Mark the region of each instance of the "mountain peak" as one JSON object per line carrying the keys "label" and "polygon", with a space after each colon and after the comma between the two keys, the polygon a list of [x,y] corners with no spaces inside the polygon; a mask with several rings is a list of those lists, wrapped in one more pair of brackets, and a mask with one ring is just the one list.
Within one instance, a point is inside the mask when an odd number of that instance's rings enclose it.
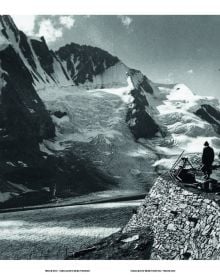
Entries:
{"label": "mountain peak", "polygon": [[67,71],[71,78],[77,85],[86,83],[87,82],[93,82],[95,76],[102,74],[105,70],[119,63],[119,59],[118,58],[99,48],[85,45],[80,45],[75,43],[71,43],[62,47],[54,53],[56,54],[62,62],[62,63],[66,65]]}
{"label": "mountain peak", "polygon": [[[7,15],[0,15],[1,32],[4,37],[9,40],[16,40],[17,42],[18,38],[19,30],[15,24],[11,16]],[[12,34],[10,34],[12,31],[14,39],[13,37],[12,39]]]}

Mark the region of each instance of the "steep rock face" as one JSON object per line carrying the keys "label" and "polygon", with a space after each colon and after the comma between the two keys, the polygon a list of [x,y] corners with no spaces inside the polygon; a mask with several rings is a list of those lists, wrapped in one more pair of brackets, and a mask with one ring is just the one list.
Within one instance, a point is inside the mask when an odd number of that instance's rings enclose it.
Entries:
{"label": "steep rock face", "polygon": [[19,38],[18,42],[18,46],[19,48],[22,52],[24,56],[28,63],[35,72],[37,70],[37,66],[32,52],[31,47],[28,43],[27,36],[21,31],[17,31],[17,35],[16,38]]}
{"label": "steep rock face", "polygon": [[0,19],[0,144],[0,170],[1,176],[0,201],[2,202],[29,190],[33,186],[38,184],[36,179],[48,177],[45,171],[47,157],[39,151],[39,143],[45,139],[49,139],[55,137],[55,127],[50,116],[38,95],[34,87],[35,79],[35,74],[38,68],[34,54],[27,38],[25,34],[17,29],[11,18],[7,16],[1,16]]}
{"label": "steep rock face", "polygon": [[202,119],[206,121],[212,125],[217,133],[220,134],[220,111],[219,111],[215,108],[212,106],[208,104],[204,104],[194,113]]}
{"label": "steep rock face", "polygon": [[126,120],[132,133],[137,140],[140,138],[150,138],[154,137],[157,132],[159,131],[159,127],[154,120],[146,111],[146,106],[148,106],[148,104],[147,99],[143,96],[141,96],[139,90],[135,89],[130,92],[130,93],[134,98],[134,99],[133,103],[129,106],[127,114]]}
{"label": "steep rock face", "polygon": [[0,31],[1,41],[3,39],[13,46],[13,47],[22,60],[26,67],[29,71],[33,79],[33,83],[36,89],[38,89],[47,86],[55,85],[59,85],[63,86],[73,84],[71,80],[68,76],[66,72],[58,58],[54,53],[54,52],[49,50],[45,42],[44,38],[31,38],[27,37],[24,33],[17,28],[10,16],[0,16]]}
{"label": "steep rock face", "polygon": [[[66,84],[68,85],[68,83],[71,84],[71,80],[67,73],[62,64],[58,58],[53,51],[49,50],[49,49],[43,37],[41,37],[40,40],[31,39],[30,41],[32,46],[33,50],[38,58],[40,66],[41,66],[44,71],[45,71],[55,84],[58,84],[62,86]],[[50,84],[50,79],[46,78],[46,82]]]}
{"label": "steep rock face", "polygon": [[127,74],[129,78],[130,77],[133,88],[130,92],[131,96],[133,97],[133,101],[129,105],[126,120],[128,124],[131,131],[136,139],[143,138],[151,138],[155,136],[160,130],[159,126],[154,119],[153,115],[151,113],[149,106],[150,105],[148,101],[148,95],[153,95],[153,89],[150,84],[146,76],[144,76],[139,70],[130,69]]}
{"label": "steep rock face", "polygon": [[17,42],[19,35],[19,31],[17,27],[10,16],[0,16],[1,31],[4,36],[8,39],[11,39],[9,38],[14,37]]}
{"label": "steep rock face", "polygon": [[1,94],[1,124],[3,129],[7,131],[9,139],[15,142],[15,147],[18,143],[29,144],[33,144],[34,140],[37,143],[45,139],[51,138],[55,136],[55,129],[51,119],[43,103],[37,94],[32,84],[33,80],[28,70],[11,45],[0,52],[1,67],[3,72],[1,78],[5,81],[5,85],[2,87]]}
{"label": "steep rock face", "polygon": [[[55,127],[43,103],[37,94],[33,86],[33,78],[18,54],[15,51],[10,44],[0,51],[1,71],[1,85],[0,108],[0,140],[1,144],[0,153],[0,168],[1,176],[7,181],[1,185],[8,185],[8,191],[12,188],[7,182],[8,180],[20,183],[29,186],[30,181],[33,181],[37,178],[32,174],[40,173],[41,166],[45,160],[39,149],[39,143],[46,139],[55,137]],[[20,190],[12,187],[15,193],[20,193]],[[29,182],[26,180],[29,176]],[[24,169],[26,174],[24,176]]]}
{"label": "steep rock face", "polygon": [[135,88],[140,91],[146,92],[150,94],[151,95],[153,95],[153,89],[151,85],[150,86],[150,82],[147,77],[142,74],[141,71],[134,69],[129,69],[128,73],[127,71],[127,76],[130,76],[131,78],[132,83],[134,87]]}
{"label": "steep rock face", "polygon": [[55,128],[51,118],[43,103],[37,94],[33,86],[33,78],[28,69],[25,65],[22,60],[10,43],[0,50],[0,75],[0,90],[1,92],[0,99],[0,171],[1,175],[0,202],[2,202],[29,190],[33,188],[41,186],[40,181],[44,184],[49,179],[47,162],[47,158],[39,149],[39,143],[45,139],[49,139],[55,137]]}
{"label": "steep rock face", "polygon": [[56,54],[60,59],[65,66],[69,75],[73,81],[77,85],[84,84],[88,82],[93,82],[94,77],[104,72],[105,70],[119,62],[119,59],[116,57],[111,55],[107,52],[98,48],[84,45],[80,45],[73,43],[68,44],[56,51]]}

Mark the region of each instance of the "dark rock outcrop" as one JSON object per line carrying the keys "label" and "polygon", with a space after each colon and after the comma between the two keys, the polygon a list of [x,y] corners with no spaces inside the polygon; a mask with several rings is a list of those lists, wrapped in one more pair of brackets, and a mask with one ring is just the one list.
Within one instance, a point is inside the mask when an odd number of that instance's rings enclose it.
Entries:
{"label": "dark rock outcrop", "polygon": [[18,31],[19,41],[18,40],[20,51],[21,49],[24,56],[27,60],[30,66],[31,66],[36,72],[37,68],[34,58],[33,53],[32,53],[30,45],[28,44],[28,40],[26,35],[21,31]]}
{"label": "dark rock outcrop", "polygon": [[[68,152],[60,157],[56,156],[47,156],[47,159],[42,158],[41,154],[35,152],[32,156],[31,161],[30,159],[31,153],[24,161],[29,164],[25,167],[18,166],[18,165],[5,168],[2,172],[2,179],[0,191],[10,191],[18,194],[4,203],[0,203],[0,209],[5,208],[11,208],[49,203],[51,198],[49,190],[50,187],[56,186],[56,197],[61,198],[72,197],[93,192],[105,190],[116,185],[116,181],[111,177],[102,172],[97,168],[88,160],[80,158],[75,154]],[[25,186],[33,191],[25,193],[16,189],[17,184]]]}
{"label": "dark rock outcrop", "polygon": [[59,57],[62,62],[66,64],[67,71],[75,84],[78,85],[83,84],[87,82],[92,82],[94,77],[95,76],[104,72],[105,70],[119,62],[118,58],[109,54],[109,53],[101,49],[94,47],[83,45],[79,45],[75,43],[70,43],[72,44],[68,44],[56,51],[56,55]]}
{"label": "dark rock outcrop", "polygon": [[22,178],[24,186],[31,187],[32,184],[27,180],[27,176],[23,176],[24,172],[28,173],[28,177],[32,179],[33,184],[38,173],[41,177],[42,165],[45,160],[39,149],[39,143],[45,139],[49,139],[55,137],[55,127],[43,103],[37,94],[33,86],[33,78],[29,71],[19,56],[10,44],[0,51],[1,71],[1,86],[0,109],[0,171],[2,179],[8,187],[8,191],[10,191],[10,185],[7,181],[21,183],[18,178]]}
{"label": "dark rock outcrop", "polygon": [[83,260],[81,259],[88,260],[146,260],[150,259],[152,245],[153,243],[153,234],[149,227],[143,230],[134,230],[127,233],[118,232],[110,236],[95,244],[91,247],[86,248],[80,251],[74,252],[70,255],[65,259]]}
{"label": "dark rock outcrop", "polygon": [[202,119],[206,121],[212,125],[215,131],[219,134],[220,134],[220,111],[216,110],[215,108],[208,104],[204,104],[194,113]]}
{"label": "dark rock outcrop", "polygon": [[24,33],[17,28],[10,16],[5,15],[0,17],[0,24],[1,26],[0,33],[9,43],[13,45],[14,49],[15,49],[32,76],[34,85],[38,87],[42,87],[43,85],[51,84],[64,85],[61,83],[67,84],[71,84],[70,79],[65,69],[59,59],[54,52],[49,49],[43,37],[39,38],[31,38],[27,37]]}
{"label": "dark rock outcrop", "polygon": [[67,73],[62,64],[59,60],[58,58],[53,51],[49,50],[49,49],[45,41],[44,37],[41,37],[41,40],[31,40],[31,44],[39,60],[41,66],[44,71],[49,75],[52,80],[56,83],[56,81],[54,77],[55,72],[54,67],[54,63],[55,61],[59,64],[62,71],[67,80],[71,80],[70,79]]}
{"label": "dark rock outcrop", "polygon": [[148,106],[148,103],[146,97],[140,94],[140,90],[136,89],[135,89],[130,92],[130,94],[134,97],[134,101],[130,105],[127,113],[126,120],[131,131],[135,138],[135,139],[144,138],[150,138],[154,137],[156,133],[160,130],[159,127],[154,120],[146,111],[146,106]]}
{"label": "dark rock outcrop", "polygon": [[50,117],[48,112],[47,112],[43,103],[37,94],[33,86],[33,79],[28,70],[11,45],[7,45],[9,46],[0,52],[1,67],[3,71],[2,78],[5,83],[1,90],[1,107],[0,111],[1,117],[0,124],[2,129],[7,137],[1,137],[2,144],[5,142],[9,143],[10,142],[12,146],[17,149],[20,144],[24,149],[26,145],[28,146],[35,146],[44,139],[55,137],[55,128]]}
{"label": "dark rock outcrop", "polygon": [[52,113],[54,114],[53,115],[58,118],[61,118],[68,115],[67,114],[66,112],[56,111]]}
{"label": "dark rock outcrop", "polygon": [[153,117],[150,114],[148,109],[150,104],[148,103],[147,96],[148,94],[153,95],[153,90],[146,76],[144,76],[139,70],[130,69],[127,75],[130,76],[132,82],[135,88],[129,93],[133,96],[133,101],[129,105],[128,111],[127,113],[126,120],[130,129],[136,140],[140,138],[150,138],[155,137],[156,133],[160,131],[160,127],[155,121]]}
{"label": "dark rock outcrop", "polygon": [[9,29],[13,34],[16,41],[18,41],[19,35],[19,31],[17,27],[11,17],[7,15],[4,15],[0,16],[0,24],[2,25],[2,29],[1,32],[3,32],[3,33],[7,39],[11,39],[9,38],[9,34],[7,32],[7,25]]}

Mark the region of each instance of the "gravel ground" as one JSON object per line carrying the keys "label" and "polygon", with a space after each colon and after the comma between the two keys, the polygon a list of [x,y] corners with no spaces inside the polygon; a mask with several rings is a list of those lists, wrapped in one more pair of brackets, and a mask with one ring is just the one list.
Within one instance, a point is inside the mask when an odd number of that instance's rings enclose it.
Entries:
{"label": "gravel ground", "polygon": [[62,259],[71,252],[91,244],[117,231],[127,223],[131,216],[132,210],[140,204],[141,200],[134,200],[136,201],[92,204],[81,206],[74,206],[57,208],[34,210],[20,212],[4,213],[0,214],[0,259],[5,260],[10,259],[14,260],[19,259]]}

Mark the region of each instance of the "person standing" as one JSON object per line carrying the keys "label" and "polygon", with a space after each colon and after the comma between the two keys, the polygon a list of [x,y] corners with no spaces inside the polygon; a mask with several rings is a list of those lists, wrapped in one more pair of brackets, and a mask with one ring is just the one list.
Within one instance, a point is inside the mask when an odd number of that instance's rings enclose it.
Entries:
{"label": "person standing", "polygon": [[213,148],[208,145],[210,144],[206,141],[204,144],[204,147],[202,157],[202,161],[203,167],[202,165],[202,170],[205,176],[205,179],[209,179],[212,172],[212,166],[214,159],[215,156]]}

